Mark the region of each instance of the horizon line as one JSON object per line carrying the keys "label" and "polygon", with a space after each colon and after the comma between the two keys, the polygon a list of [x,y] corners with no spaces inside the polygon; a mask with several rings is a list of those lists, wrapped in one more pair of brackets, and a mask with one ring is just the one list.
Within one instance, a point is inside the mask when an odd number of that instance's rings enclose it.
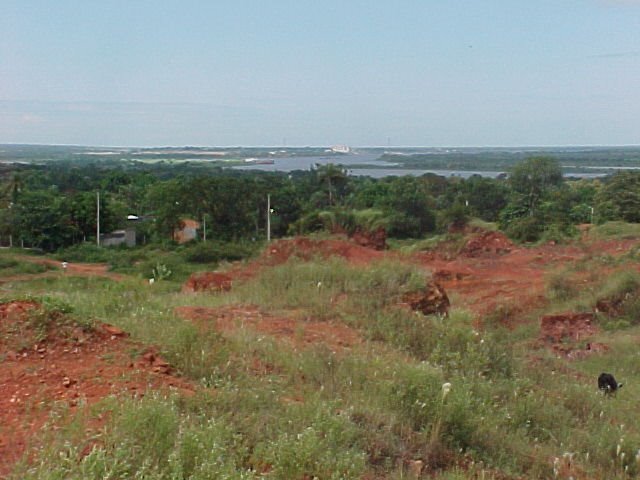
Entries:
{"label": "horizon line", "polygon": [[285,145],[269,144],[243,145],[239,144],[221,145],[190,144],[182,145],[110,145],[63,143],[44,143],[2,142],[0,146],[41,146],[64,147],[95,148],[115,148],[119,149],[142,148],[220,148],[228,149],[233,148],[276,148],[283,149],[316,148],[329,148],[339,145],[345,145],[352,149],[390,149],[394,148],[403,149],[418,148],[425,149],[429,148],[434,149],[468,149],[477,148],[481,149],[500,148],[526,148],[530,149],[541,148],[627,148],[636,147],[640,148],[640,143],[610,144],[564,144],[546,145],[524,144],[498,145],[499,144],[487,145],[352,145],[344,143],[336,143],[328,145]]}

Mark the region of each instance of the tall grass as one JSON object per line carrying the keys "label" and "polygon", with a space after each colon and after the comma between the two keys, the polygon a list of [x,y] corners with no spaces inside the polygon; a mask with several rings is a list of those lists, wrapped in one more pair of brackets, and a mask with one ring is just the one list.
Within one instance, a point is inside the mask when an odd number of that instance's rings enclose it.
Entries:
{"label": "tall grass", "polygon": [[[448,318],[426,317],[399,305],[403,293],[423,287],[429,275],[408,264],[385,262],[361,269],[340,260],[317,260],[309,262],[295,260],[268,270],[223,295],[179,296],[174,282],[150,286],[136,280],[119,283],[104,279],[55,278],[22,285],[24,291],[46,289],[51,298],[66,302],[81,317],[113,323],[129,331],[135,340],[158,345],[168,360],[200,389],[193,398],[148,393],[143,399],[108,399],[85,415],[106,415],[108,423],[94,435],[93,449],[83,451],[89,437],[64,430],[52,434],[50,448],[41,451],[15,471],[13,478],[148,478],[152,479],[267,478],[289,479],[320,478],[406,478],[411,462],[424,462],[423,478],[440,469],[439,478],[467,478],[457,462],[468,465],[466,472],[479,478],[554,478],[554,468],[570,454],[583,479],[633,478],[639,471],[634,457],[640,446],[636,401],[640,376],[636,353],[639,328],[604,334],[602,340],[612,345],[609,355],[589,357],[571,364],[543,350],[530,351],[530,339],[489,322],[479,331],[471,314],[454,308]],[[355,328],[365,341],[344,351],[333,351],[322,344],[295,349],[269,336],[242,327],[228,334],[200,328],[175,316],[174,308],[179,302],[215,306],[252,303],[261,311],[280,311],[300,319],[334,319]],[[633,290],[634,280],[612,277],[590,291],[565,294],[566,285],[556,278],[550,288],[558,302],[573,301],[588,293],[591,298]],[[612,371],[628,384],[610,400],[599,393],[594,380],[600,371]],[[445,397],[444,384],[451,384]]]}

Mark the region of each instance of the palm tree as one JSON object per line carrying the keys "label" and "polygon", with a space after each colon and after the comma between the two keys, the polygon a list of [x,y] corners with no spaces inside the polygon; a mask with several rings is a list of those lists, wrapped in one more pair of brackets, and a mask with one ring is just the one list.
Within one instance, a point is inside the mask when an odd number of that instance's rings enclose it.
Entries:
{"label": "palm tree", "polygon": [[346,170],[340,166],[330,163],[324,165],[318,165],[316,172],[318,179],[321,184],[327,184],[329,196],[329,206],[333,205],[333,186],[345,181],[347,177]]}

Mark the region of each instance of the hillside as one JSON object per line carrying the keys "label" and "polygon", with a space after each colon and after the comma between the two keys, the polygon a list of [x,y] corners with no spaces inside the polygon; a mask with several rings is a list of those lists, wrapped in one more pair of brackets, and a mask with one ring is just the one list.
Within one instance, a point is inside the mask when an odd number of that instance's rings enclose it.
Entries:
{"label": "hillside", "polygon": [[[153,283],[138,276],[110,272],[107,265],[71,263],[64,273],[57,261],[8,249],[0,251],[0,474],[12,479],[95,478],[207,479],[212,478],[332,479],[467,478],[498,479],[540,478],[587,479],[633,478],[640,472],[640,430],[636,422],[640,372],[637,362],[640,302],[640,233],[634,225],[609,224],[584,229],[581,237],[562,244],[551,242],[525,247],[513,243],[500,233],[474,228],[381,252],[352,243],[342,236],[300,237],[275,241],[251,260],[221,265],[218,275],[202,276],[183,289],[183,282],[160,277]],[[596,380],[600,372],[609,372],[626,385],[615,396],[599,393]]]}

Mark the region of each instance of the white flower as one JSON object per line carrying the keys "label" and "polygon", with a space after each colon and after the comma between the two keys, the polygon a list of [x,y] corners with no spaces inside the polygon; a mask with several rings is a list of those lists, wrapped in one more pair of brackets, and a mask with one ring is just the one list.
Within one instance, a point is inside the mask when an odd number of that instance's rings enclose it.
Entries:
{"label": "white flower", "polygon": [[447,382],[442,385],[442,393],[443,401],[449,393],[452,387],[452,384],[448,382]]}

